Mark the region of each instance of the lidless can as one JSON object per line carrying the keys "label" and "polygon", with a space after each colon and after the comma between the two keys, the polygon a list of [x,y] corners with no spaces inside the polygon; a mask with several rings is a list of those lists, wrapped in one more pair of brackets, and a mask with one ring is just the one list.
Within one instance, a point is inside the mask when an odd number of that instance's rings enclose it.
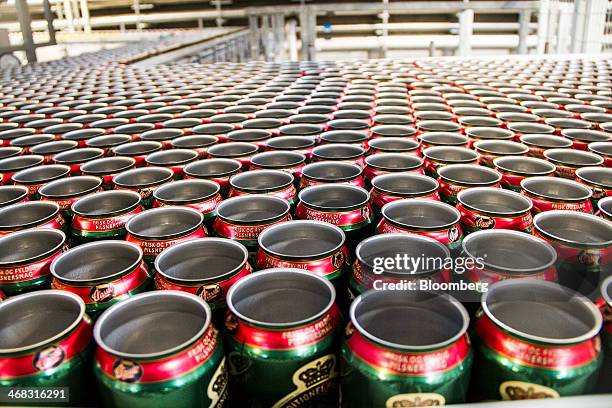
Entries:
{"label": "lidless can", "polygon": [[156,189],[172,180],[173,174],[171,169],[160,167],[146,167],[128,170],[113,177],[112,182],[115,190],[129,190],[134,191],[140,194],[142,205],[146,208],[150,208],[153,204],[153,193]]}
{"label": "lidless can", "polygon": [[185,179],[197,178],[195,179],[205,179],[213,181],[220,185],[221,189],[221,194],[225,197],[229,190],[229,181],[230,177],[240,172],[242,165],[239,161],[225,158],[210,158],[208,159],[195,161],[187,165],[184,170]]}
{"label": "lidless can", "polygon": [[362,175],[363,169],[355,164],[340,162],[323,161],[309,164],[302,169],[302,176],[300,182],[300,188],[304,188],[315,185],[340,183],[353,185],[359,187],[365,187],[365,183]]}
{"label": "lidless can", "polygon": [[72,216],[71,207],[77,200],[86,195],[102,191],[102,180],[96,177],[88,176],[76,176],[54,181],[44,185],[39,189],[40,201],[51,201],[56,203],[60,206],[60,211],[67,220]]}
{"label": "lidless can", "polygon": [[553,210],[570,210],[588,213],[593,213],[593,207],[591,202],[592,192],[590,188],[578,182],[572,180],[556,177],[552,178],[548,177],[532,177],[521,181],[521,186],[523,195],[529,198],[533,204],[532,213],[538,213]]}
{"label": "lidless can", "polygon": [[522,279],[499,282],[491,286],[481,301],[483,312],[475,325],[475,342],[478,353],[477,371],[474,376],[477,393],[483,398],[509,400],[551,398],[588,393],[594,388],[602,358],[600,340],[598,333],[602,325],[602,318],[597,308],[586,298],[558,284],[535,279]]}
{"label": "lidless can", "polygon": [[42,165],[20,171],[12,175],[12,180],[14,184],[24,186],[28,188],[28,195],[33,199],[38,199],[39,197],[38,190],[45,184],[52,181],[63,178],[68,176],[70,172],[70,167],[63,165],[56,165]]}
{"label": "lidless can", "polygon": [[91,353],[93,348],[91,319],[85,314],[85,305],[78,296],[64,291],[54,290],[44,290],[16,296],[0,303],[0,323],[4,329],[0,338],[0,386],[5,387],[31,387],[45,389],[42,387],[67,387],[66,398],[62,401],[52,405],[82,406],[92,402],[93,384],[89,383],[90,375]]}
{"label": "lidless can", "polygon": [[[87,313],[94,318],[116,302],[123,300],[148,289],[150,282],[147,268],[142,259],[142,250],[134,244],[122,241],[100,241],[76,247],[64,253],[55,259],[51,265],[51,273],[53,277],[51,284],[52,288],[66,291],[76,294],[85,302]],[[88,268],[83,267],[84,259],[89,264]]]}
{"label": "lidless can", "polygon": [[420,157],[398,153],[382,153],[368,156],[365,160],[364,177],[369,184],[373,178],[380,175],[394,173],[408,173],[423,174],[423,161]]}
{"label": "lidless can", "polygon": [[438,176],[437,170],[443,166],[453,164],[477,164],[478,160],[478,154],[470,149],[451,146],[438,146],[426,148],[423,152],[424,160],[423,168],[426,175],[435,178]]}
{"label": "lidless can", "polygon": [[53,229],[34,229],[16,232],[0,238],[0,289],[9,296],[23,292],[31,291],[43,288],[48,288],[51,280],[50,267],[53,260],[66,250],[66,237],[63,232]]}
{"label": "lidless can", "polygon": [[438,174],[439,192],[441,199],[445,202],[453,205],[457,204],[457,194],[461,191],[471,187],[500,187],[501,176],[497,171],[483,166],[455,164],[442,167],[438,169]]}
{"label": "lidless can", "polygon": [[598,215],[603,218],[609,221],[612,221],[612,197],[606,197],[606,198],[599,200],[597,204],[598,209],[597,214]]}
{"label": "lidless can", "polygon": [[552,163],[556,166],[556,170],[555,174],[559,177],[566,178],[574,180],[576,177],[576,170],[581,167],[594,166],[602,166],[604,162],[604,158],[594,153],[579,150],[560,148],[562,149],[551,149],[545,150],[543,154],[545,159]]}
{"label": "lidless can", "polygon": [[53,202],[43,201],[29,201],[0,208],[0,237],[14,232],[24,230],[36,228],[50,228],[64,231],[66,228],[66,222],[60,213],[60,209],[59,205]]}
{"label": "lidless can", "polygon": [[461,223],[465,232],[469,233],[480,230],[491,229],[506,229],[529,232],[533,229],[533,222],[531,211],[533,204],[528,198],[512,191],[497,188],[483,187],[474,187],[459,192],[457,208],[461,214]]}
{"label": "lidless can", "polygon": [[328,184],[308,187],[300,192],[299,197],[300,201],[296,209],[296,217],[300,219],[307,219],[326,222],[340,227],[345,233],[363,230],[371,224],[372,220],[372,211],[368,192],[362,188],[343,184]]}
{"label": "lidless can", "polygon": [[550,243],[556,250],[560,261],[569,266],[569,273],[576,276],[582,270],[589,272],[609,272],[612,259],[612,223],[594,215],[574,211],[562,210],[554,210],[537,214],[534,218],[534,234]]}
{"label": "lidless can", "polygon": [[157,189],[153,194],[154,200],[153,207],[176,206],[183,206],[192,208],[202,213],[206,226],[210,227],[214,221],[216,216],[216,207],[222,201],[222,197],[220,193],[220,186],[215,182],[208,180],[191,179],[172,182]]}
{"label": "lidless can", "polygon": [[126,235],[125,225],[129,219],[143,211],[140,201],[140,195],[132,191],[119,191],[111,190],[85,196],[74,203],[71,208],[73,215],[70,230],[75,241],[86,242],[108,239],[123,239]]}
{"label": "lidless can", "polygon": [[266,407],[283,408],[287,407],[338,406],[337,382],[338,368],[336,350],[340,325],[340,314],[335,302],[335,290],[329,281],[306,271],[295,269],[269,269],[252,274],[236,283],[229,291],[227,301],[229,310],[225,320],[226,334],[226,343],[229,347],[227,356],[232,390],[233,406]]}
{"label": "lidless can", "polygon": [[219,332],[212,323],[210,308],[202,299],[194,295],[177,291],[156,291],[137,295],[114,305],[101,315],[94,328],[94,337],[97,344],[94,371],[100,388],[104,406],[161,408],[185,406],[194,407],[222,407],[226,405],[227,393],[227,371]]}
{"label": "lidless can", "polygon": [[593,193],[590,199],[595,207],[599,200],[612,195],[612,168],[588,167],[576,169],[576,180],[589,187]]}
{"label": "lidless can", "polygon": [[[508,230],[486,230],[475,232],[467,236],[462,243],[463,257],[474,260],[460,273],[455,267],[455,273],[474,283],[482,282],[490,285],[496,282],[509,279],[532,278],[555,282],[557,278],[556,266],[557,254],[553,247],[545,241],[530,234]],[[520,258],[514,255],[520,253]]]}
{"label": "lidless can", "polygon": [[427,199],[407,199],[394,201],[385,205],[381,211],[383,217],[377,226],[376,232],[380,234],[397,233],[406,233],[422,235],[433,239],[447,246],[452,253],[456,253],[460,248],[464,234],[460,224],[461,215],[458,210],[449,204]]}
{"label": "lidless can", "polygon": [[[447,263],[450,258],[450,251],[441,243],[431,238],[417,235],[398,233],[391,234],[379,235],[364,239],[356,248],[356,259],[353,265],[349,281],[349,290],[352,298],[370,289],[383,290],[387,289],[386,284],[395,286],[410,282],[416,284],[423,279],[438,283],[443,282],[451,282],[452,272]],[[387,267],[383,264],[387,259],[391,259],[395,262],[392,267]],[[416,260],[420,260],[415,268],[412,262]],[[400,259],[401,265],[397,264]]]}
{"label": "lidless can", "polygon": [[144,260],[147,264],[152,265],[156,257],[165,249],[178,243],[208,236],[206,228],[203,224],[203,215],[197,210],[191,208],[174,206],[169,206],[147,210],[133,217],[126,223],[125,228],[127,232],[126,241],[132,242],[141,247]]}
{"label": "lidless can", "polygon": [[155,260],[155,288],[161,290],[177,290],[191,293],[197,295],[207,302],[214,312],[218,310],[223,311],[226,305],[225,300],[229,288],[240,279],[252,272],[252,268],[248,261],[248,252],[244,246],[235,241],[223,238],[214,238],[209,237],[180,243],[163,251]]}
{"label": "lidless can", "polygon": [[521,192],[521,181],[527,178],[538,176],[554,176],[555,166],[551,163],[544,160],[533,157],[501,157],[493,160],[494,167],[502,176],[500,184],[504,188],[517,192]]}
{"label": "lidless can", "polygon": [[217,210],[217,216],[213,228],[216,235],[220,237],[233,239],[241,243],[250,251],[256,251],[259,234],[265,229],[271,225],[284,222],[291,220],[290,209],[290,204],[285,200],[277,197],[266,195],[250,195],[227,199],[218,205]]}
{"label": "lidless can", "polygon": [[297,199],[297,192],[294,183],[294,176],[287,172],[279,170],[253,170],[230,177],[230,188],[228,196],[232,197],[257,194],[265,194],[275,196],[286,200],[293,206]]}
{"label": "lidless can", "polygon": [[[473,356],[467,332],[469,320],[467,312],[458,301],[451,297],[424,291],[381,291],[371,290],[358,297],[350,307],[350,322],[345,331],[345,338],[342,345],[342,361],[341,378],[342,406],[347,408],[386,407],[435,406],[464,402],[467,392]],[[401,322],[402,330],[398,330],[397,322]]]}
{"label": "lidless can", "polygon": [[440,201],[440,197],[438,192],[439,184],[436,180],[428,176],[417,174],[386,174],[374,177],[371,181],[372,187],[370,193],[370,198],[371,204],[376,215],[379,216],[384,205],[391,202],[403,199],[410,199],[419,198]]}

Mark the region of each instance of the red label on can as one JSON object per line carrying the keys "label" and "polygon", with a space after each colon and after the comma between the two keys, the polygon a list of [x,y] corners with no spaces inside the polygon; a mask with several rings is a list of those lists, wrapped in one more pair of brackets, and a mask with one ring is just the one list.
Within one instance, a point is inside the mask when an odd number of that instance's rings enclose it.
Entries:
{"label": "red label on can", "polygon": [[528,211],[525,213],[514,216],[495,216],[478,212],[468,209],[461,204],[457,204],[456,208],[458,209],[461,214],[461,224],[469,231],[473,231],[491,229],[506,229],[527,232],[531,232],[533,221],[531,213]]}
{"label": "red label on can", "polygon": [[144,256],[156,256],[165,249],[178,243],[195,239],[207,237],[206,231],[204,227],[198,227],[196,230],[184,236],[170,239],[152,240],[154,239],[149,240],[136,237],[128,233],[126,239],[126,241],[134,243],[141,247]]}
{"label": "red label on can", "polygon": [[87,347],[91,340],[92,336],[92,323],[86,316],[73,331],[65,338],[56,343],[43,346],[32,353],[11,357],[0,357],[0,379],[5,380],[42,373],[50,373],[54,370],[70,360]]}
{"label": "red label on can", "polygon": [[125,224],[135,215],[143,211],[142,207],[138,206],[133,210],[125,214],[121,215],[104,218],[88,218],[75,214],[72,221],[71,227],[75,230],[85,232],[106,232],[120,230],[125,228]]}
{"label": "red label on can", "polygon": [[383,218],[377,226],[377,231],[379,234],[394,233],[408,233],[420,235],[432,238],[441,243],[446,244],[451,244],[455,242],[460,241],[463,236],[463,233],[459,224],[455,224],[447,228],[432,231],[415,229],[403,228],[397,226],[388,221],[387,219]]}
{"label": "red label on can", "polygon": [[115,280],[92,286],[75,286],[62,282],[54,277],[51,284],[53,289],[65,290],[81,297],[86,304],[90,304],[105,303],[122,296],[136,289],[146,282],[148,278],[147,268],[142,261],[139,266],[125,276]]}
{"label": "red label on can", "polygon": [[188,349],[168,357],[152,361],[139,361],[116,358],[98,346],[96,353],[96,363],[102,372],[108,376],[119,381],[129,383],[150,383],[161,382],[175,379],[196,369],[208,361],[218,347],[219,341],[218,330],[211,325],[196,343]]}
{"label": "red label on can", "polygon": [[5,284],[10,284],[29,281],[50,275],[50,266],[54,259],[56,258],[69,248],[64,246],[50,256],[46,258],[26,265],[5,267],[0,267],[0,283]]}
{"label": "red label on can", "polygon": [[241,241],[249,241],[253,240],[256,241],[260,233],[266,228],[271,225],[291,220],[291,216],[288,214],[277,221],[260,225],[240,225],[231,223],[219,217],[218,216],[213,226],[214,231],[221,237],[233,239]]}
{"label": "red label on can", "polygon": [[547,200],[546,198],[531,195],[523,191],[522,193],[532,201],[533,205],[533,212],[536,213],[553,210],[568,210],[589,213],[593,213],[593,207],[590,199],[586,199],[578,202],[568,202]]}
{"label": "red label on can", "polygon": [[453,344],[443,349],[427,352],[399,352],[378,346],[365,338],[365,337],[350,325],[347,329],[348,338],[345,343],[355,356],[374,368],[397,375],[410,376],[422,376],[450,371],[461,364],[468,356],[470,352],[470,346],[467,334],[463,336]]}
{"label": "red label on can", "polygon": [[600,341],[598,335],[577,345],[557,346],[549,346],[528,342],[509,335],[496,326],[487,316],[483,315],[476,323],[475,328],[476,332],[485,345],[497,353],[509,359],[522,365],[540,368],[561,370],[570,369],[591,363],[598,355],[600,351]]}
{"label": "red label on can", "polygon": [[234,315],[228,311],[225,321],[225,325],[228,332],[237,342],[251,346],[268,350],[290,350],[315,344],[327,337],[331,335],[338,326],[340,322],[340,315],[338,307],[334,304],[327,314],[316,321],[301,327],[297,328],[282,330],[277,329],[270,330],[249,325],[241,321]]}
{"label": "red label on can", "polygon": [[344,246],[332,254],[320,259],[316,259],[305,261],[293,261],[280,259],[269,254],[260,248],[256,256],[256,261],[258,269],[279,268],[297,268],[305,270],[321,276],[328,276],[333,275],[349,264],[350,255],[347,248]]}
{"label": "red label on can", "polygon": [[238,280],[252,272],[252,268],[247,262],[238,272],[226,280],[201,284],[196,286],[189,285],[182,285],[171,281],[159,273],[156,273],[154,280],[156,289],[161,290],[177,290],[194,294],[200,297],[208,303],[213,304],[220,304],[225,302],[226,295],[231,286]]}
{"label": "red label on can", "polygon": [[341,227],[347,227],[360,224],[370,220],[372,213],[371,205],[368,203],[361,207],[356,209],[344,212],[334,212],[317,210],[306,206],[300,201],[296,209],[296,217],[300,219],[321,221]]}

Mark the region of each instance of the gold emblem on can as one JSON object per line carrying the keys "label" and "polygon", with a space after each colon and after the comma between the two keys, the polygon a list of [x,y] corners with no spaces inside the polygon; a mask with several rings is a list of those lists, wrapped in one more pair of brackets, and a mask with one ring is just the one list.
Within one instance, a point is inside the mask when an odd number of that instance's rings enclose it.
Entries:
{"label": "gold emblem on can", "polygon": [[560,396],[558,392],[548,387],[532,383],[517,381],[507,381],[500,384],[499,391],[500,395],[503,400],[515,400],[536,399],[557,398]]}
{"label": "gold emblem on can", "polygon": [[399,394],[389,398],[385,404],[385,408],[394,408],[417,407],[440,406],[445,405],[445,397],[436,393],[407,393],[405,394]]}
{"label": "gold emblem on can", "polygon": [[293,374],[292,381],[296,385],[296,389],[285,397],[273,405],[272,408],[278,408],[299,407],[307,404],[313,398],[320,395],[326,395],[337,385],[335,380],[338,376],[336,356],[331,353],[308,363],[300,368]]}
{"label": "gold emblem on can", "polygon": [[113,365],[113,375],[115,379],[125,382],[132,383],[137,382],[141,378],[142,374],[142,369],[140,365],[135,362],[127,360],[117,359]]}
{"label": "gold emblem on can", "polygon": [[89,296],[94,302],[102,303],[110,300],[114,297],[115,287],[111,282],[106,284],[101,284],[96,286],[91,289]]}
{"label": "gold emblem on can", "polygon": [[495,220],[493,218],[486,216],[479,216],[475,219],[474,223],[477,228],[482,229],[490,229],[494,228],[495,224]]}
{"label": "gold emblem on can", "polygon": [[223,293],[223,288],[217,284],[211,284],[209,285],[203,285],[197,290],[196,295],[200,297],[207,302],[213,302],[219,300]]}
{"label": "gold emblem on can", "polygon": [[223,358],[212,377],[207,388],[207,395],[211,402],[209,406],[211,408],[223,407],[227,399],[227,394],[228,374],[226,366],[226,359]]}

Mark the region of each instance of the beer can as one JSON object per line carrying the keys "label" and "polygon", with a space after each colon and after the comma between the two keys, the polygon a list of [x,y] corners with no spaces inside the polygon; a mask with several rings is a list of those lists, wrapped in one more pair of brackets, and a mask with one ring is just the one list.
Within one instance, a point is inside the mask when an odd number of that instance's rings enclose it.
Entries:
{"label": "beer can", "polygon": [[529,232],[533,229],[533,221],[531,213],[533,205],[530,199],[518,193],[503,189],[487,187],[472,187],[458,193],[457,197],[458,203],[456,207],[461,214],[461,225],[467,234],[478,230],[493,229],[506,229]]}
{"label": "beer can", "polygon": [[139,194],[133,191],[111,190],[88,195],[79,199],[72,204],[71,209],[73,216],[70,227],[71,234],[77,242],[87,242],[108,239],[123,239],[126,235],[125,225],[129,219],[143,211]]}
{"label": "beer can", "polygon": [[[455,266],[454,273],[470,282],[479,283],[486,283],[487,287],[496,282],[511,279],[531,278],[557,282],[556,262],[557,254],[554,248],[547,242],[533,235],[517,231],[500,229],[477,231],[467,236],[462,243],[462,255],[466,260],[460,269]],[[519,258],[514,254],[520,254]]]}
{"label": "beer can", "polygon": [[570,148],[572,144],[571,140],[560,136],[541,134],[525,134],[520,136],[520,142],[529,147],[529,156],[544,159],[544,151],[549,149],[558,148]]}
{"label": "beer can", "polygon": [[597,205],[598,209],[598,215],[603,218],[609,221],[612,221],[612,198],[608,197],[607,197],[598,201]]}
{"label": "beer can", "polygon": [[447,246],[451,252],[455,253],[460,247],[464,234],[460,223],[461,215],[459,211],[451,205],[430,199],[404,199],[391,202],[382,207],[381,213],[383,217],[377,226],[376,230],[378,234],[403,233],[416,234],[431,238]]}
{"label": "beer can", "polygon": [[44,157],[39,155],[20,155],[22,156],[8,157],[0,160],[0,181],[0,185],[10,183],[14,174],[20,171],[41,165],[44,161]]}
{"label": "beer can", "polygon": [[335,302],[336,293],[332,284],[324,278],[303,270],[282,268],[259,271],[242,279],[230,288],[227,298],[228,310],[225,321],[225,339],[228,346],[227,356],[232,390],[233,405],[257,407],[296,407],[316,405],[322,406],[338,406],[337,379],[339,370],[336,352],[340,323],[340,314]]}
{"label": "beer can", "polygon": [[[589,272],[609,272],[612,259],[612,222],[596,216],[576,211],[560,210],[552,210],[537,214],[534,218],[534,234],[550,243],[556,249],[559,259],[569,267],[569,275],[578,275],[580,269]],[[594,281],[598,273],[592,273]],[[565,285],[573,287],[575,285]]]}
{"label": "beer can", "polygon": [[480,165],[492,168],[494,167],[493,161],[497,158],[502,157],[509,157],[524,156],[529,151],[528,147],[519,143],[511,141],[483,140],[474,143],[473,147],[479,156],[479,163]]}
{"label": "beer can", "polygon": [[438,146],[434,147],[430,147],[423,150],[424,162],[423,167],[426,175],[435,178],[438,176],[437,170],[443,166],[453,164],[477,164],[478,160],[478,154],[470,149],[452,146]]}
{"label": "beer can", "polygon": [[188,406],[193,407],[222,407],[226,405],[227,393],[227,370],[219,331],[212,323],[210,307],[200,298],[188,293],[168,290],[143,293],[117,303],[105,311],[95,323],[94,336],[97,346],[95,356],[94,372],[101,391],[103,406],[152,407]]}
{"label": "beer can", "polygon": [[247,195],[257,195],[262,194],[275,196],[286,200],[293,206],[297,200],[297,192],[294,183],[294,176],[290,173],[279,170],[253,170],[235,175],[229,179],[230,187],[228,197],[233,197]]}
{"label": "beer can", "polygon": [[145,157],[148,155],[161,150],[162,148],[162,144],[156,141],[137,141],[133,142],[125,143],[111,149],[113,156],[117,156],[130,157],[134,159],[136,167],[141,167],[145,165]]}
{"label": "beer can", "polygon": [[70,170],[69,166],[55,164],[57,165],[43,165],[19,171],[12,176],[13,184],[27,187],[29,196],[34,199],[38,199],[39,197],[38,191],[42,185],[58,179],[68,177]]}
{"label": "beer can", "polygon": [[389,137],[387,138],[379,138],[368,141],[368,148],[369,146],[368,154],[389,153],[399,153],[418,156],[421,156],[420,148],[421,146],[419,142],[414,140],[396,137]]}
{"label": "beer can", "polygon": [[573,128],[571,129],[563,129],[560,133],[560,135],[569,139],[573,142],[572,147],[579,150],[588,150],[588,146],[590,143],[603,142],[608,142],[612,141],[612,137],[609,133],[597,130],[589,129],[579,129]]}
{"label": "beer can", "polygon": [[153,193],[161,186],[171,181],[174,174],[171,169],[160,167],[147,167],[143,168],[137,168],[125,171],[118,174],[113,177],[112,182],[115,190],[128,190],[136,192],[141,196],[141,203],[146,208],[150,208],[153,204]]}
{"label": "beer can", "polygon": [[169,149],[171,150],[162,151],[149,154],[145,158],[145,163],[149,166],[157,166],[171,169],[176,180],[183,178],[185,166],[198,159],[199,154],[195,151],[190,149]]}
{"label": "beer can", "polygon": [[40,187],[38,191],[40,196],[40,201],[49,201],[54,202],[59,205],[61,214],[68,220],[72,216],[71,207],[77,200],[84,196],[94,193],[102,191],[102,180],[96,177],[88,176],[77,176],[60,179],[50,182]]}
{"label": "beer can", "polygon": [[566,178],[574,180],[576,177],[575,171],[580,167],[593,166],[603,166],[604,158],[594,153],[571,149],[549,149],[544,151],[543,155],[545,159],[552,163],[556,166],[556,170],[555,174],[559,177]]}
{"label": "beer can", "polygon": [[51,262],[67,249],[65,233],[55,229],[42,228],[15,232],[0,238],[1,249],[0,256],[0,289],[9,296],[23,292],[36,290],[42,288],[48,288],[51,280],[50,269]]}
{"label": "beer can", "polygon": [[312,157],[312,150],[316,143],[316,142],[313,138],[305,136],[280,136],[278,137],[273,137],[267,141],[266,146],[268,150],[279,151],[290,151],[304,154],[309,159]]}
{"label": "beer can", "polygon": [[41,392],[50,387],[67,387],[56,395],[60,400],[53,405],[78,406],[92,404],[93,384],[89,382],[91,359],[93,349],[92,332],[92,322],[85,312],[85,305],[79,297],[71,293],[57,290],[42,290],[13,297],[0,303],[0,320],[5,329],[0,337],[0,386],[13,388],[24,387],[39,388]]}
{"label": "beer can", "polygon": [[29,201],[28,194],[28,188],[21,186],[13,186],[9,185],[7,186],[0,186],[0,208],[14,204],[18,204],[24,202]]}
{"label": "beer can", "polygon": [[52,162],[56,164],[61,164],[69,166],[71,169],[71,175],[81,175],[81,166],[96,159],[102,158],[105,152],[101,149],[95,148],[75,148],[77,149],[72,149],[55,154],[52,158]]}
{"label": "beer can", "polygon": [[592,192],[590,188],[576,181],[555,177],[532,177],[521,181],[522,194],[529,198],[533,202],[532,213],[538,213],[553,210],[570,210],[591,213],[593,212],[593,207],[591,202]]}
{"label": "beer can", "polygon": [[421,143],[421,151],[431,147],[449,146],[454,147],[467,148],[469,143],[468,137],[460,133],[446,132],[426,132],[419,135],[418,139]]}
{"label": "beer can", "polygon": [[[99,241],[78,246],[63,253],[51,263],[50,270],[53,277],[51,284],[51,288],[70,292],[80,297],[85,302],[87,314],[95,318],[103,311],[115,303],[128,298],[149,288],[150,281],[147,268],[143,261],[142,251],[137,245],[122,241]],[[87,260],[87,268],[83,264],[83,260]]]}
{"label": "beer can", "polygon": [[258,237],[259,249],[256,256],[256,264],[258,269],[280,268],[292,268],[305,270],[328,279],[334,283],[337,289],[344,289],[344,277],[350,266],[350,256],[344,232],[338,227],[324,222],[307,220],[295,220],[271,226],[265,229]]}
{"label": "beer can", "polygon": [[128,170],[134,168],[136,163],[135,159],[128,157],[117,156],[115,157],[106,157],[90,161],[81,165],[81,174],[98,177],[103,180],[103,188],[109,190],[113,188],[112,180],[115,175]]}
{"label": "beer can", "polygon": [[449,296],[426,291],[370,290],[361,295],[352,303],[350,311],[350,322],[346,328],[341,350],[342,359],[341,378],[342,406],[354,408],[366,407],[437,406],[465,401],[473,358],[473,354],[467,332],[469,321],[468,313],[457,300]]}
{"label": "beer can", "polygon": [[373,178],[380,175],[394,173],[408,173],[423,174],[423,160],[419,157],[411,155],[407,155],[400,153],[381,153],[368,156],[365,160],[365,166],[363,174],[366,182],[370,183]]}
{"label": "beer can", "polygon": [[336,144],[328,144],[315,147],[312,151],[312,160],[316,162],[319,161],[326,161],[343,162],[357,165],[362,168],[366,165],[364,161],[366,150],[363,148],[358,146],[347,144],[338,143]]}
{"label": "beer can", "polygon": [[[352,266],[349,282],[349,291],[352,299],[369,289],[384,290],[390,287],[399,287],[408,283],[417,284],[421,280],[427,280],[438,283],[451,281],[452,272],[447,263],[450,258],[450,250],[435,239],[415,234],[395,233],[390,233],[371,237],[360,242],[355,251],[356,258]],[[391,265],[386,265],[389,259],[395,262]]]}
{"label": "beer can", "polygon": [[590,167],[583,168],[576,169],[576,180],[589,187],[592,191],[591,201],[595,207],[599,200],[608,196],[612,196],[612,168]]}
{"label": "beer can", "polygon": [[299,194],[299,203],[296,209],[296,215],[297,219],[323,221],[338,226],[346,233],[364,231],[372,222],[372,211],[369,194],[365,189],[345,184],[324,184],[305,188]]}
{"label": "beer can", "polygon": [[225,298],[232,285],[252,272],[252,268],[248,260],[248,250],[241,243],[228,239],[207,237],[177,244],[162,251],[155,261],[155,288],[161,290],[177,290],[192,293],[206,301],[213,311],[224,311],[226,306]]}
{"label": "beer can", "polygon": [[250,251],[255,251],[257,248],[259,234],[265,229],[271,225],[288,221],[292,219],[290,212],[290,204],[285,200],[278,197],[267,195],[249,195],[230,198],[223,201],[217,206],[217,217],[214,223],[213,228],[215,234],[220,237],[233,239],[241,243]]}
{"label": "beer can", "polygon": [[296,180],[299,181],[301,173],[306,161],[306,156],[301,153],[290,151],[267,151],[269,152],[258,153],[251,158],[250,170],[258,170],[262,169],[273,170],[282,170],[288,172],[293,175]]}
{"label": "beer can", "polygon": [[475,325],[475,345],[479,356],[474,377],[476,388],[480,396],[489,399],[516,400],[546,398],[583,394],[589,392],[594,388],[602,358],[599,331],[602,325],[602,318],[594,304],[583,296],[555,283],[531,279],[498,281],[482,296],[482,313]]}
{"label": "beer can", "polygon": [[126,222],[125,227],[127,234],[126,240],[140,246],[143,251],[143,259],[147,264],[152,265],[155,259],[163,250],[181,242],[206,237],[208,232],[203,224],[204,218],[200,212],[192,208],[175,206],[168,206],[146,210],[132,217]]}
{"label": "beer can", "polygon": [[604,167],[612,167],[612,142],[594,142],[589,144],[587,150],[603,157],[604,159]]}
{"label": "beer can", "polygon": [[76,149],[78,145],[78,143],[74,141],[66,141],[61,140],[57,141],[54,141],[34,146],[30,149],[32,153],[36,155],[40,155],[44,157],[44,163],[47,164],[52,163],[54,156],[60,153]]}
{"label": "beer can", "polygon": [[179,149],[190,149],[196,151],[198,155],[198,158],[204,158],[207,156],[207,152],[208,148],[218,143],[218,139],[216,136],[208,135],[190,135],[188,136],[183,136],[172,140],[172,148]]}
{"label": "beer can", "polygon": [[321,162],[311,163],[305,166],[302,170],[302,176],[300,182],[300,189],[307,187],[322,184],[343,183],[353,185],[357,187],[365,187],[365,182],[363,178],[363,169],[355,164],[332,161],[323,161]]}
{"label": "beer can", "polygon": [[457,205],[457,193],[471,187],[499,187],[502,176],[496,171],[487,167],[470,164],[465,165],[461,164],[453,164],[442,167],[438,169],[438,178],[440,198],[445,202],[453,205]]}
{"label": "beer can", "polygon": [[220,158],[233,159],[239,161],[243,170],[248,169],[252,156],[256,154],[261,149],[256,145],[251,143],[241,142],[229,142],[215,145],[210,147],[208,150],[209,157],[216,158]]}
{"label": "beer can", "polygon": [[21,203],[14,204],[0,208],[0,236],[4,236],[13,232],[35,228],[50,228],[64,231],[66,228],[66,223],[60,212],[60,208],[58,204],[46,201],[29,201]]}
{"label": "beer can", "polygon": [[192,208],[200,212],[204,217],[204,221],[207,226],[211,226],[216,216],[216,207],[222,200],[220,192],[220,186],[213,181],[207,180],[192,179],[172,182],[160,187],[153,192],[153,208],[168,206],[183,206]]}
{"label": "beer can", "polygon": [[500,157],[493,160],[493,165],[496,171],[501,174],[501,187],[517,192],[521,192],[521,182],[525,179],[536,176],[554,176],[555,166],[551,163],[542,159],[531,157]]}
{"label": "beer can", "polygon": [[189,164],[185,167],[184,172],[186,179],[194,178],[199,179],[205,179],[213,181],[219,184],[223,198],[227,195],[230,187],[229,182],[230,177],[240,172],[243,165],[237,160],[222,158],[210,158],[203,160],[199,160]]}

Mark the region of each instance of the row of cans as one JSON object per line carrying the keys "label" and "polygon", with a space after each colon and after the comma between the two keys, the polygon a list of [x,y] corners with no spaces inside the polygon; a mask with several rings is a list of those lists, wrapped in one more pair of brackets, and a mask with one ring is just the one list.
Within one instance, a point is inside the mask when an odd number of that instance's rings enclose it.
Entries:
{"label": "row of cans", "polygon": [[343,325],[333,285],[323,278],[299,269],[269,269],[245,276],[233,285],[227,295],[228,309],[221,332],[215,325],[209,305],[196,295],[172,290],[139,294],[109,307],[93,325],[81,297],[67,291],[43,290],[14,297],[0,304],[0,320],[15,334],[2,337],[2,386],[69,386],[72,405],[93,402],[92,365],[103,406],[247,406],[264,407],[323,406],[367,407],[374,406],[429,406],[463,402],[470,391],[482,398],[512,400],[582,394],[594,390],[602,362],[601,339],[602,315],[590,300],[555,283],[528,279],[499,281],[483,296],[481,313],[468,335],[469,315],[461,303],[447,295],[425,291],[367,291],[352,302],[348,325]]}
{"label": "row of cans", "polygon": [[[173,65],[145,69],[109,66],[76,70],[60,62],[31,68],[0,86],[0,152],[10,156],[0,160],[5,206],[0,208],[2,276],[17,279],[1,287],[9,295],[35,290],[3,302],[12,312],[47,296],[66,299],[44,301],[44,320],[16,319],[32,329],[66,314],[47,305],[61,302],[64,313],[72,303],[84,334],[74,351],[51,328],[46,342],[7,346],[6,368],[36,367],[2,379],[9,385],[49,381],[76,353],[83,357],[70,381],[83,380],[82,370],[91,370],[85,351],[96,347],[94,368],[105,406],[186,404],[196,406],[373,406],[438,405],[466,400],[543,398],[592,392],[602,358],[600,341],[601,315],[590,301],[552,281],[609,301],[611,223],[610,218],[610,62],[606,61],[437,60],[341,63]],[[490,283],[489,291],[457,291],[453,297],[410,288],[411,282],[457,283]],[[415,270],[398,267],[377,271],[376,259],[403,256],[453,260]],[[481,266],[458,265],[457,259],[487,258]],[[24,357],[23,367],[11,358]]]}

